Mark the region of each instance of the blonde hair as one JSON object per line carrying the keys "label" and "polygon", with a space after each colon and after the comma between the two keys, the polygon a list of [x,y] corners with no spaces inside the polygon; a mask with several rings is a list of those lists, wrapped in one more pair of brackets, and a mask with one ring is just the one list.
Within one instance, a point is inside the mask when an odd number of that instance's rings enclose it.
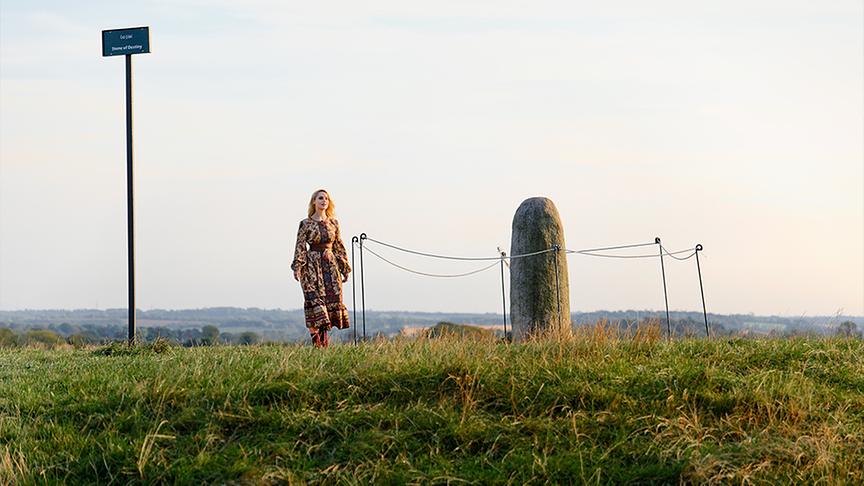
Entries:
{"label": "blonde hair", "polygon": [[315,200],[319,193],[324,192],[328,197],[329,203],[325,213],[328,219],[332,219],[335,218],[335,205],[329,193],[324,189],[318,189],[312,193],[309,204],[308,209],[308,216],[311,218],[315,213]]}

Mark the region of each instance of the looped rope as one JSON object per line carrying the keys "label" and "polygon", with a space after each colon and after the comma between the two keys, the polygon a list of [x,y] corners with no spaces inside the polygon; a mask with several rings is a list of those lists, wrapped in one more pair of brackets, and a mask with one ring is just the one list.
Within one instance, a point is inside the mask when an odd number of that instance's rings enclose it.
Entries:
{"label": "looped rope", "polygon": [[554,248],[547,249],[524,254],[507,256],[483,257],[469,257],[451,256],[422,252],[401,247],[380,241],[367,236],[365,239],[384,246],[401,251],[417,255],[441,259],[468,261],[499,261],[503,259],[513,259],[531,256],[554,251]]}
{"label": "looped rope", "polygon": [[[589,253],[585,251],[578,251],[568,250],[568,253],[576,253],[588,256],[592,256],[608,258],[620,258],[624,259],[641,258],[657,258],[660,254],[623,255],[609,255],[593,253]],[[692,248],[671,252],[663,248],[662,256],[670,256],[678,260],[686,260],[695,255],[695,250]],[[693,252],[692,254],[686,257],[682,258],[674,256],[675,255],[689,252]],[[657,243],[651,243],[652,246]]]}
{"label": "looped rope", "polygon": [[592,253],[596,252],[623,249],[640,247],[651,246],[657,243],[651,242],[649,242],[651,243],[647,243],[624,245],[607,247],[595,248],[579,250],[567,250],[568,253]]}
{"label": "looped rope", "polygon": [[[675,252],[669,252],[660,244],[661,250],[665,251],[664,255],[667,255],[675,259],[680,261],[684,261],[689,259],[695,256],[696,252],[695,248],[688,249]],[[688,256],[684,257],[677,257],[674,255],[687,252],[692,252]]]}
{"label": "looped rope", "polygon": [[485,271],[499,265],[497,261],[485,267],[469,272],[458,274],[434,274],[413,270],[393,262],[380,255],[374,251],[366,247],[365,250],[387,263],[393,266],[408,272],[424,276],[440,278],[453,278],[469,276]]}

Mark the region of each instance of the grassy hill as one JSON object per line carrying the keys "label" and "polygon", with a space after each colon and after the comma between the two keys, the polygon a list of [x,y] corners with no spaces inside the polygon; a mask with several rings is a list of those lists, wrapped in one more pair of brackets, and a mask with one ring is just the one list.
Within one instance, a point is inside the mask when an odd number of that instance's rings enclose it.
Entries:
{"label": "grassy hill", "polygon": [[74,350],[0,349],[0,484],[85,483],[329,483],[642,483],[793,483],[864,484],[864,340],[694,340],[666,343],[644,333],[631,340],[617,340],[600,329],[563,342],[543,341],[514,345],[493,341],[450,337],[338,346],[323,351],[301,346],[178,348],[157,345],[130,351],[120,347]]}

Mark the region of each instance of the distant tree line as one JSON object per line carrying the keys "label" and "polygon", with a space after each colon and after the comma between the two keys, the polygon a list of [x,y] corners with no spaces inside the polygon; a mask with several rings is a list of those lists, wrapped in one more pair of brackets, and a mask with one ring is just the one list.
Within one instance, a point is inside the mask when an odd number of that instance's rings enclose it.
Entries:
{"label": "distant tree line", "polygon": [[[58,325],[51,325],[41,328],[14,329],[0,326],[0,347],[12,347],[34,345],[52,347],[65,344],[77,346],[105,344],[126,340],[126,329],[120,326],[75,325],[65,323]],[[249,345],[261,343],[262,337],[254,331],[232,332],[221,332],[217,326],[206,325],[200,328],[173,329],[161,326],[140,328],[138,337],[141,342],[153,342],[161,340],[188,347],[222,345]],[[449,334],[470,335],[493,335],[494,331],[443,321],[428,329],[425,334],[430,337]],[[605,325],[616,329],[624,335],[633,334],[642,326],[660,326],[661,332],[666,333],[666,321],[654,317],[637,320],[622,319],[615,321],[603,320]],[[684,337],[704,335],[704,321],[700,322],[690,317],[670,320],[673,336]],[[864,334],[853,321],[844,321],[837,326],[835,336],[847,338],[863,338]],[[739,329],[727,329],[721,324],[709,322],[711,336],[748,336],[748,331]],[[766,334],[772,337],[790,337],[801,336],[818,337],[823,335],[810,330],[788,329],[781,331],[773,330]],[[349,332],[333,336],[336,342],[351,342],[353,334]],[[379,339],[395,336],[379,330],[369,336]],[[593,325],[588,323],[575,325]]]}
{"label": "distant tree line", "polygon": [[[787,326],[781,329],[780,327],[764,332],[748,328],[734,327],[728,327],[720,323],[709,320],[709,328],[711,337],[726,336],[746,337],[751,336],[786,337],[823,337],[827,335],[810,327]],[[694,337],[705,336],[705,324],[703,319],[688,316],[679,319],[671,318],[669,324],[673,336],[682,337]],[[651,325],[659,325],[661,331],[665,336],[667,325],[665,318],[651,317],[638,320],[634,319],[606,320],[608,324],[625,334],[633,334],[640,326]],[[861,338],[862,333],[854,321],[844,321],[837,326],[833,334],[840,337]],[[594,325],[592,323],[585,322],[577,325]]]}
{"label": "distant tree line", "polygon": [[[9,347],[33,345],[44,345],[50,347],[65,344],[77,346],[105,344],[127,339],[126,330],[120,326],[76,326],[68,324],[62,324],[58,326],[48,326],[48,328],[34,328],[18,330],[0,326],[0,346]],[[143,342],[153,342],[161,339],[184,346],[210,346],[219,344],[230,345],[250,345],[262,342],[261,336],[253,331],[234,332],[221,332],[216,326],[206,325],[200,328],[172,329],[165,327],[146,327],[139,330],[138,339]]]}
{"label": "distant tree line", "polygon": [[838,327],[836,333],[838,336],[850,338],[862,338],[862,332],[858,330],[857,324],[852,321],[843,321]]}
{"label": "distant tree line", "polygon": [[[213,308],[177,310],[138,310],[139,339],[148,343],[160,338],[182,345],[239,344],[254,342],[304,342],[309,340],[302,309],[290,310],[250,308],[217,307]],[[45,310],[0,311],[0,340],[0,345],[33,342],[45,343],[96,344],[126,340],[126,309],[84,309],[64,310]],[[788,317],[745,314],[725,315],[708,313],[711,336],[830,336],[861,337],[864,318],[851,316]],[[366,329],[368,337],[386,337],[398,335],[406,328],[430,328],[441,322],[471,325],[500,325],[502,316],[494,313],[442,313],[366,310]],[[602,320],[627,332],[632,332],[647,321],[658,321],[664,335],[666,330],[665,312],[641,310],[611,311],[571,313],[572,326],[591,325]],[[673,336],[705,336],[704,319],[701,312],[670,311]],[[360,315],[352,314],[353,329],[334,333],[330,338],[335,342],[352,342],[355,331],[360,338],[363,325]]]}

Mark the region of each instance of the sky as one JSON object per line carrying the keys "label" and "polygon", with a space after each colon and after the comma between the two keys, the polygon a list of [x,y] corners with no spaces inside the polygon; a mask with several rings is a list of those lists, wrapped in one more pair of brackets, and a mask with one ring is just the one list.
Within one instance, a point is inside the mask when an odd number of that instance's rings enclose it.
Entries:
{"label": "sky", "polygon": [[[569,249],[648,242],[659,236],[670,251],[704,245],[700,260],[708,312],[792,315],[864,315],[864,8],[861,1],[529,1],[346,2],[155,0],[129,2],[0,0],[0,309],[115,308],[127,306],[124,64],[121,57],[101,57],[101,30],[149,25],[152,53],[133,56],[137,304],[141,309],[225,306],[296,309],[302,307],[302,293],[290,270],[297,227],[315,188],[329,189],[346,240],[358,234],[417,250],[458,256],[492,256],[509,249],[513,214],[524,198],[548,196],[560,210]],[[497,268],[466,278],[435,279],[407,273],[364,255],[367,309],[456,312],[501,312],[501,275]],[[571,310],[663,309],[663,285],[659,259],[611,259],[574,255],[568,256]],[[665,259],[670,309],[701,311],[696,262]],[[406,267],[429,273],[463,273],[483,264],[424,259],[376,247],[382,255]],[[346,304],[353,309],[352,283],[344,287]]]}

